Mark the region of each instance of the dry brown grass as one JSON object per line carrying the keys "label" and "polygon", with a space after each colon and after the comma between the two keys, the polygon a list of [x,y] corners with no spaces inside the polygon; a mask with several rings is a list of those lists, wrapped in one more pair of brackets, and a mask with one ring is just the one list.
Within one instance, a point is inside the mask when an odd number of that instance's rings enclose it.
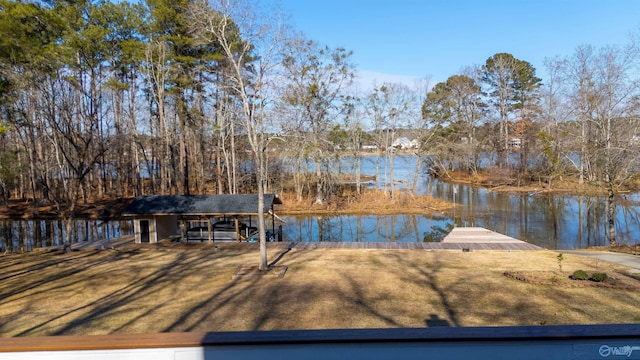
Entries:
{"label": "dry brown grass", "polygon": [[[640,291],[600,288],[574,288],[532,284],[507,278],[504,271],[535,272],[559,272],[556,253],[549,251],[505,252],[461,252],[410,250],[304,249],[269,248],[270,261],[280,258],[276,265],[289,267],[284,277],[253,277],[231,278],[240,265],[257,265],[258,257],[257,244],[219,244],[219,251],[206,244],[190,246],[133,247],[125,250],[77,251],[71,253],[41,252],[1,256],[0,268],[0,336],[10,336],[250,330],[403,327],[565,324],[619,323],[640,322],[637,306],[640,301]],[[624,277],[627,269],[601,261],[564,254],[563,271],[567,276],[577,269],[606,272],[611,276]]]}
{"label": "dry brown grass", "polygon": [[[534,178],[515,178],[508,170],[492,168],[473,174],[461,171],[453,171],[447,172],[447,176],[443,176],[444,181],[466,184],[485,187],[492,191],[496,191],[510,193],[551,193],[585,195],[594,196],[606,194],[606,190],[602,187],[595,183],[586,183],[580,184],[578,179],[570,176],[554,178],[550,184],[545,180]],[[618,190],[622,192],[629,191],[636,191],[640,190],[640,182],[634,180],[629,182],[624,186]]]}
{"label": "dry brown grass", "polygon": [[283,204],[277,206],[276,210],[278,214],[288,215],[303,214],[349,214],[353,215],[370,214],[382,215],[389,214],[429,214],[435,212],[440,212],[452,209],[452,204],[440,199],[424,195],[415,195],[408,192],[398,191],[393,198],[389,192],[368,190],[361,195],[357,196],[351,196],[347,195],[327,201],[325,204],[319,205],[314,203],[314,199],[306,198],[302,200],[297,200],[294,194],[286,193],[280,195]]}

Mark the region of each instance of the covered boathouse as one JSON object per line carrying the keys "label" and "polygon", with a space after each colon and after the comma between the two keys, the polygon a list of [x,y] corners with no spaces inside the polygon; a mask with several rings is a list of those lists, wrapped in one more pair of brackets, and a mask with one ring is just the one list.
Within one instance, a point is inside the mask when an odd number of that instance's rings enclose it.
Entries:
{"label": "covered boathouse", "polygon": [[[222,218],[226,221],[234,222],[237,230],[240,218],[248,218],[250,223],[254,216],[257,225],[258,205],[258,194],[238,194],[232,195],[226,194],[224,195],[164,195],[142,196],[136,198],[123,211],[122,216],[133,217],[135,238],[135,243],[155,243],[167,239],[186,238],[185,230],[189,228],[189,224],[195,221],[207,224],[207,240],[216,241],[211,221]],[[274,204],[283,204],[276,194],[265,194],[263,211],[266,216],[272,216],[272,229],[276,229],[275,222]],[[241,239],[238,234],[237,241]]]}

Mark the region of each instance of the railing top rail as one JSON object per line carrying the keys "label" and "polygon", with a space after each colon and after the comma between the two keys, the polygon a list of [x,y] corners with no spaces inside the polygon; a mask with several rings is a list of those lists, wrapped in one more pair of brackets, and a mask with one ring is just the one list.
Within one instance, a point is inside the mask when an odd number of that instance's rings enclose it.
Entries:
{"label": "railing top rail", "polygon": [[137,334],[88,335],[0,338],[0,352],[91,350],[191,347],[237,345],[259,345],[263,346],[293,344],[399,342],[447,342],[476,341],[480,342],[505,341],[577,340],[593,339],[630,338],[638,339],[640,335],[640,324],[616,324],[614,325],[576,325],[542,326],[486,327],[466,327],[458,328],[446,327],[422,328],[359,329],[297,330],[234,332],[208,332]]}

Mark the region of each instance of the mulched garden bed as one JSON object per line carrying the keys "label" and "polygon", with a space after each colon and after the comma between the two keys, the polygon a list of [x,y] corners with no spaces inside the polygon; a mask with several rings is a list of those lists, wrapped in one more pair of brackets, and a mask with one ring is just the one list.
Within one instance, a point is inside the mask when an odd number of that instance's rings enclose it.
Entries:
{"label": "mulched garden bed", "polygon": [[571,288],[594,287],[616,289],[636,291],[640,291],[640,279],[637,275],[618,273],[610,275],[608,279],[602,282],[597,282],[589,280],[575,280],[570,278],[568,274],[561,274],[552,271],[526,272],[505,271],[504,275],[508,278],[532,284],[556,286]]}

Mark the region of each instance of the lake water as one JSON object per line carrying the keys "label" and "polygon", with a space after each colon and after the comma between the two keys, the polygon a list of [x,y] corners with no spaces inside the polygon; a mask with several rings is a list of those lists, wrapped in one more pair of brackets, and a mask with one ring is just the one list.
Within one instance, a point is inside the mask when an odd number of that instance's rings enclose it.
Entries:
{"label": "lake water", "polygon": [[[447,213],[434,216],[398,215],[390,216],[314,216],[286,217],[287,223],[283,228],[285,239],[300,241],[432,241],[440,239],[454,226],[479,226],[550,249],[576,249],[608,244],[604,197],[528,194],[508,194],[471,186],[441,182],[428,176],[425,168],[421,165],[416,189],[418,194],[427,194],[455,203],[455,209]],[[616,241],[625,244],[635,244],[640,238],[639,194],[622,196],[616,204]],[[394,178],[398,187],[410,186],[415,179],[416,156],[399,155],[394,158]],[[375,175],[375,156],[368,156],[363,159],[360,172],[364,175]],[[385,158],[380,158],[381,187],[385,186],[390,173]],[[341,168],[350,171],[350,159],[344,159]]]}
{"label": "lake water", "polygon": [[390,215],[386,216],[358,215],[345,215],[343,216],[308,216],[284,217],[286,223],[283,227],[283,236],[286,241],[293,241],[316,242],[322,241],[333,242],[347,241],[354,242],[409,242],[438,241],[451,230],[452,221],[446,217],[431,217],[420,215]]}
{"label": "lake water", "polygon": [[[394,176],[397,188],[412,188],[415,181],[417,194],[428,194],[455,203],[455,209],[447,213],[430,216],[422,215],[354,216],[307,216],[285,217],[286,222],[283,226],[284,239],[290,241],[335,241],[376,242],[380,241],[403,242],[439,241],[455,226],[479,226],[550,249],[576,249],[608,244],[605,216],[605,199],[601,197],[529,194],[507,194],[465,185],[441,182],[428,176],[424,166],[419,166],[419,177],[415,179],[417,156],[397,155],[394,160]],[[31,220],[27,221],[0,221],[0,250],[27,251],[37,247],[62,245],[64,233],[62,223],[58,221]],[[640,198],[637,193],[619,198],[616,207],[616,235],[618,243],[635,244],[640,240]],[[78,242],[108,238],[131,234],[132,228],[131,221],[117,221],[106,223],[95,221],[79,220],[74,223],[72,234],[73,242]],[[375,175],[375,155],[363,158],[361,169],[363,175]],[[390,176],[386,158],[380,158],[380,187],[387,186]],[[341,168],[343,172],[353,172],[352,161],[347,158],[342,160]]]}
{"label": "lake water", "polygon": [[[63,221],[53,220],[0,220],[0,251],[20,252],[31,251],[35,248],[53,247],[64,245],[65,231]],[[117,221],[103,222],[99,220],[75,220],[72,226],[71,233],[71,243],[78,243],[96,240],[108,239],[132,234],[133,228],[132,221]]]}

